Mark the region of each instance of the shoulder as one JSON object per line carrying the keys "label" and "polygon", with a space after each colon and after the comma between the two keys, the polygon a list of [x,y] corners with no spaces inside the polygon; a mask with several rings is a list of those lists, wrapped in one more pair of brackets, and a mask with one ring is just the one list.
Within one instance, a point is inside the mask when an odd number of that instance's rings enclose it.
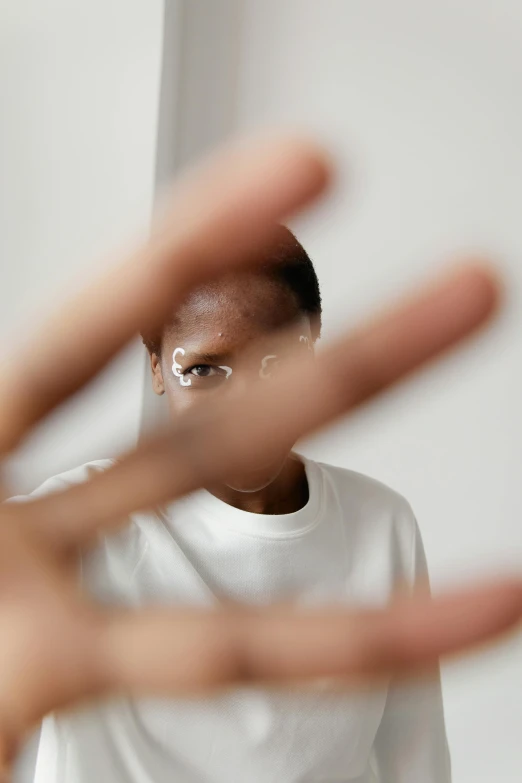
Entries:
{"label": "shoulder", "polygon": [[26,499],[36,498],[62,490],[66,487],[86,482],[90,479],[97,473],[107,470],[117,462],[113,459],[99,459],[79,466],[51,477],[45,481],[33,491],[27,495],[10,498],[8,502],[22,501]]}
{"label": "shoulder", "polygon": [[373,542],[373,545],[380,545],[390,547],[390,551],[401,551],[407,560],[419,535],[416,519],[410,504],[403,495],[378,480],[354,471],[322,463],[316,463],[323,476],[325,491],[337,505],[347,530],[358,542]]}
{"label": "shoulder", "polygon": [[381,553],[383,561],[389,562],[396,577],[405,579],[412,584],[426,577],[427,568],[421,534],[413,511],[409,503],[400,493],[375,479],[354,471],[321,463],[314,463],[322,473],[325,486],[325,492],[330,494],[331,499],[338,507],[353,550],[365,555]]}
{"label": "shoulder", "polygon": [[400,493],[381,482],[369,476],[347,469],[322,463],[316,463],[326,480],[333,489],[343,506],[360,509],[370,515],[385,513],[396,518],[413,518],[413,512],[409,503]]}

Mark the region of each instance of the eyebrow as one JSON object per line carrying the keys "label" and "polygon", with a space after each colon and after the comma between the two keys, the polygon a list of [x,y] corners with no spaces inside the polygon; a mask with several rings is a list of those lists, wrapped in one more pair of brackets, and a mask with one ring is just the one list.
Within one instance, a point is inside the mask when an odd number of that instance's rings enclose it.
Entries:
{"label": "eyebrow", "polygon": [[195,364],[214,364],[218,365],[223,363],[229,359],[230,354],[223,353],[219,354],[217,353],[191,352],[187,351],[183,358],[186,363]]}

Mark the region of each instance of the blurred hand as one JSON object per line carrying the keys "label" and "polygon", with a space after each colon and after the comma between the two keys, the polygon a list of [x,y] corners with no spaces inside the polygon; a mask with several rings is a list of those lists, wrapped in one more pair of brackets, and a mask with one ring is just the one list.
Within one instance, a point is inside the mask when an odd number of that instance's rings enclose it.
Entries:
{"label": "blurred hand", "polygon": [[[206,485],[253,461],[269,459],[272,451],[365,402],[476,329],[494,312],[498,288],[490,272],[474,264],[463,266],[322,351],[311,374],[307,360],[284,367],[275,382],[254,384],[247,395],[233,401],[215,398],[202,414],[186,416],[86,484],[27,503],[0,506],[0,758],[7,768],[26,732],[47,712],[112,692],[183,695],[246,682],[282,683],[329,675],[354,685],[394,673],[411,673],[433,664],[440,655],[458,652],[500,634],[516,624],[522,615],[522,583],[511,580],[432,600],[426,595],[399,598],[388,610],[307,612],[278,607],[263,610],[227,606],[218,612],[187,610],[108,611],[79,594],[70,555],[124,524],[129,514]],[[87,383],[141,329],[160,322],[192,286],[226,270],[253,263],[262,244],[269,242],[273,223],[289,217],[321,193],[330,176],[322,154],[299,139],[237,147],[221,154],[180,182],[149,242],[62,309],[15,358],[0,380],[0,452],[6,456],[53,409]]]}

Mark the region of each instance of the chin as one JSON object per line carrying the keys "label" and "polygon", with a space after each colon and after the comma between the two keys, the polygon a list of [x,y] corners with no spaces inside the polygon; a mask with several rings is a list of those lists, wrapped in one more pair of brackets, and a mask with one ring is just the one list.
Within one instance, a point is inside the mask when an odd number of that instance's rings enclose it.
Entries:
{"label": "chin", "polygon": [[226,486],[234,491],[244,493],[254,493],[262,491],[272,484],[279,476],[284,466],[284,462],[275,468],[253,471],[246,475],[234,477],[234,479],[226,481]]}

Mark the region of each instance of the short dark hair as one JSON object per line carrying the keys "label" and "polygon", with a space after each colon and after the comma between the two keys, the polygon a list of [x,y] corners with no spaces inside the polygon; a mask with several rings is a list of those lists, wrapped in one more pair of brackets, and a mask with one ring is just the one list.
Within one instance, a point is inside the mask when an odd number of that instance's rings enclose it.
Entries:
{"label": "short dark hair", "polygon": [[[319,338],[321,330],[322,302],[318,278],[312,261],[302,245],[291,231],[286,226],[278,225],[275,238],[266,251],[266,257],[260,267],[260,271],[291,291],[295,297],[299,311],[311,318],[312,337],[314,342]],[[143,342],[150,353],[160,354],[163,331],[169,323],[165,323],[151,333],[142,333]]]}

